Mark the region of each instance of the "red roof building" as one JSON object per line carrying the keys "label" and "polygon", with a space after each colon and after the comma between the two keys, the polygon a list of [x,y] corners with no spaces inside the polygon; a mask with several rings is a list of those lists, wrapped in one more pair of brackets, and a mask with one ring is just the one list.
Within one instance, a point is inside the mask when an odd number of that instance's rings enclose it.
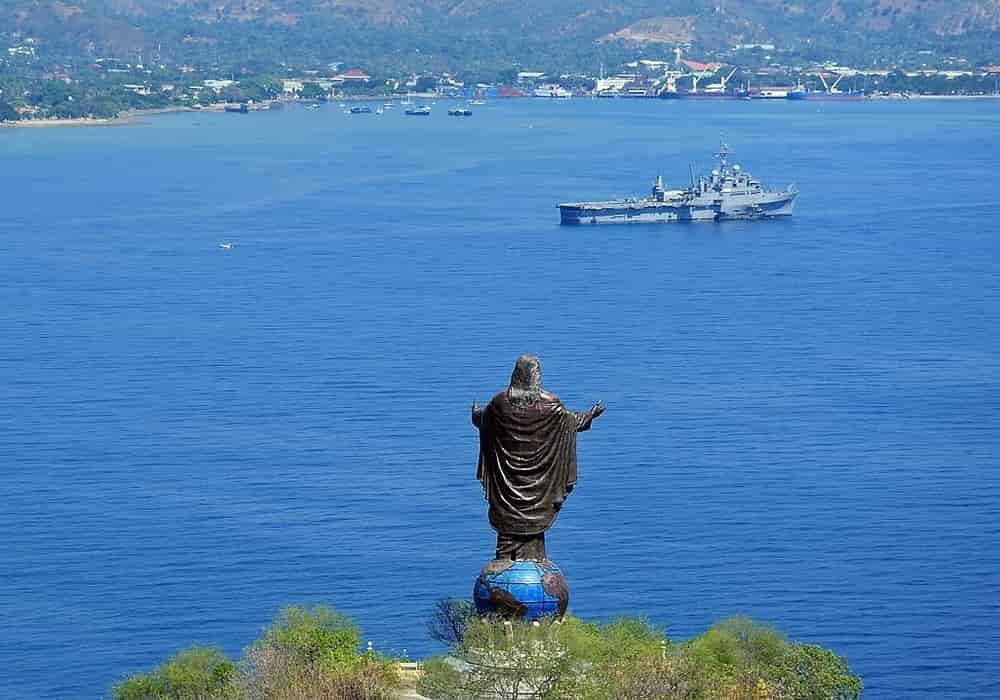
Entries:
{"label": "red roof building", "polygon": [[353,69],[339,75],[338,78],[347,81],[362,81],[366,82],[370,80],[370,75],[359,69]]}
{"label": "red roof building", "polygon": [[718,71],[722,64],[713,62],[711,63],[706,63],[690,60],[683,60],[682,63],[694,72],[714,72]]}

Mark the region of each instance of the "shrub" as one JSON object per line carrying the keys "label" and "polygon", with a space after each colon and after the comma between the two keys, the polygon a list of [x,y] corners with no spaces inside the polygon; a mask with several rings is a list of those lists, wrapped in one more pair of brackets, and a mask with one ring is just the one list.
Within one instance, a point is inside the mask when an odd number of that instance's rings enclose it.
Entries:
{"label": "shrub", "polygon": [[350,620],[327,607],[290,607],[282,611],[262,636],[247,649],[238,666],[214,648],[193,648],[180,653],[149,673],[136,675],[123,681],[114,688],[114,700],[392,700],[400,683],[398,670],[394,661],[369,653],[359,653],[360,633]]}
{"label": "shrub", "polygon": [[860,678],[851,673],[844,659],[831,651],[815,645],[798,644],[793,646],[785,660],[785,676],[793,698],[797,700],[858,700],[863,690],[863,684]]}
{"label": "shrub", "polygon": [[672,654],[657,658],[648,657],[631,661],[618,667],[608,692],[605,696],[614,700],[695,700],[704,696],[699,694],[699,687],[692,681],[693,673],[687,662],[681,657]]}
{"label": "shrub", "polygon": [[428,661],[418,688],[424,695],[443,700],[484,697],[593,699],[614,697],[615,690],[630,664],[648,663],[663,658],[666,642],[662,634],[641,620],[622,619],[605,626],[585,623],[576,618],[568,617],[561,621],[550,619],[535,624],[488,619],[470,621],[460,642],[454,645],[448,658]]}
{"label": "shrub", "polygon": [[179,653],[148,673],[131,676],[117,685],[113,692],[115,700],[233,700],[238,697],[234,682],[236,667],[219,649],[207,647],[193,647]]}
{"label": "shrub", "polygon": [[392,662],[372,654],[359,654],[360,634],[357,628],[349,619],[327,607],[290,607],[283,610],[272,625],[246,652],[241,668],[239,687],[245,700],[389,700],[399,683],[398,673]]}
{"label": "shrub", "polygon": [[360,631],[348,618],[327,607],[317,606],[313,607],[291,607],[285,608],[255,646],[282,648],[298,662],[307,663],[316,662],[333,666],[348,666],[360,660]]}
{"label": "shrub", "polygon": [[703,635],[690,641],[679,650],[680,657],[685,659],[691,674],[691,679],[700,697],[740,700],[855,700],[860,697],[863,686],[861,679],[851,673],[844,659],[830,651],[814,645],[790,643],[775,629],[738,616],[714,626]]}
{"label": "shrub", "polygon": [[680,652],[687,659],[694,676],[692,680],[701,692],[712,697],[719,692],[732,696],[734,700],[782,697],[782,664],[789,645],[782,635],[772,628],[743,617],[735,617],[714,626],[701,636],[689,642]]}
{"label": "shrub", "polygon": [[556,685],[570,676],[572,659],[556,630],[557,623],[546,621],[536,625],[520,622],[504,623],[501,619],[487,619],[471,621],[460,642],[454,646],[448,659],[425,665],[424,674],[418,683],[418,690],[423,694],[441,700],[488,697],[509,698],[537,698],[556,695]]}
{"label": "shrub", "polygon": [[475,607],[471,601],[459,599],[442,599],[437,602],[428,624],[428,632],[432,638],[449,646],[461,642],[470,623],[477,618]]}
{"label": "shrub", "polygon": [[570,616],[561,621],[547,620],[534,625],[521,622],[508,623],[490,619],[472,621],[447,658],[429,661],[417,689],[436,700],[456,700],[486,697],[531,698],[550,700],[858,700],[862,686],[841,657],[818,646],[791,644],[775,629],[740,616],[717,624],[702,635],[681,645],[672,645],[663,633],[642,620],[623,618],[606,625],[588,624]]}
{"label": "shrub", "polygon": [[286,647],[267,645],[255,645],[247,653],[242,666],[239,685],[242,699],[251,700],[391,700],[400,682],[393,662],[373,656],[361,657],[349,667],[333,666],[318,660],[307,661]]}

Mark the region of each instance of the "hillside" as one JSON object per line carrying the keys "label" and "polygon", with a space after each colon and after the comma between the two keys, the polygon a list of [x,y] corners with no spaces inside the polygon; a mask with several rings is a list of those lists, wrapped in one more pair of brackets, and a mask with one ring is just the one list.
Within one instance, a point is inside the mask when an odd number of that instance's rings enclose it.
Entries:
{"label": "hillside", "polygon": [[665,52],[665,45],[692,44],[696,51],[711,51],[742,43],[766,42],[801,53],[875,54],[920,49],[961,50],[988,55],[1000,32],[1000,0],[550,0],[543,2],[528,0],[6,0],[0,8],[0,34],[34,38],[54,56],[130,55],[136,52],[154,53],[164,60],[281,63],[338,60],[370,64],[438,68],[508,64],[577,66],[624,52]]}

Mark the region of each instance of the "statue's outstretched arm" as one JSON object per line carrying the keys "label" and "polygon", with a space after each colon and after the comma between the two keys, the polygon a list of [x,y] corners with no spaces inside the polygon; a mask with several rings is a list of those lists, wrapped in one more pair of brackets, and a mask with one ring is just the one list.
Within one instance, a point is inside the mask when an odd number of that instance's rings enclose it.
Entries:
{"label": "statue's outstretched arm", "polygon": [[474,400],[472,404],[471,413],[471,419],[473,424],[477,429],[481,427],[482,421],[482,417],[484,410],[483,408],[479,406],[478,402]]}
{"label": "statue's outstretched arm", "polygon": [[585,413],[575,413],[577,421],[577,431],[581,432],[589,430],[594,419],[603,414],[606,408],[599,400]]}

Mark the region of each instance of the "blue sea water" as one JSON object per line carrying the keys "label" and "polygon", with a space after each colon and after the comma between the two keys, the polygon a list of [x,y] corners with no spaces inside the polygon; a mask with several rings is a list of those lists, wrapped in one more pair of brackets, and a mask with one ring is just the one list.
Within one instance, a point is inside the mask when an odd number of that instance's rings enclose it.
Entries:
{"label": "blue sea water", "polygon": [[[873,698],[1000,698],[1000,190],[1000,104],[993,102],[820,104],[692,103],[649,101],[491,102],[464,120],[449,119],[439,104],[430,118],[342,114],[336,106],[253,115],[169,114],[132,127],[1,131],[0,192],[0,696],[9,700],[106,697],[113,682],[193,643],[215,643],[237,655],[285,604],[324,602],[353,616],[378,649],[418,657],[438,651],[423,626],[436,598],[467,596],[494,543],[475,470],[477,441],[468,406],[505,386],[515,357],[528,350],[542,356],[547,386],[578,410],[601,398],[609,410],[579,442],[580,483],[548,538],[550,554],[568,574],[573,612],[595,620],[642,613],[680,640],[735,612],[773,623],[796,640],[826,645],[845,655]],[[643,193],[657,172],[673,183],[686,181],[689,162],[707,169],[720,137],[727,138],[739,162],[774,186],[795,181],[802,192],[792,220],[625,227],[558,227],[557,201]]]}

